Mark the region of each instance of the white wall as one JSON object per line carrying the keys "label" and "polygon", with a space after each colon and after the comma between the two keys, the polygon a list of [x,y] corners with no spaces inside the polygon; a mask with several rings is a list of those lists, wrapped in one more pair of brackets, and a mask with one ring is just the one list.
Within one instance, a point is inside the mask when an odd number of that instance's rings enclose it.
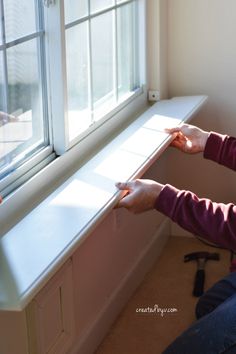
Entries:
{"label": "white wall", "polygon": [[[181,95],[204,94],[209,96],[208,104],[192,122],[206,129],[221,132],[236,136],[236,23],[235,19],[236,5],[236,0],[168,0],[168,89],[170,97]],[[206,196],[218,201],[236,201],[236,190],[235,185],[236,177],[235,173],[213,163],[202,159],[202,156],[186,156],[170,149],[169,154],[169,168],[168,181],[180,188],[192,190],[202,196]]]}
{"label": "white wall", "polygon": [[[205,93],[209,95],[210,107],[209,125],[216,124],[223,130],[228,130],[233,126],[236,133],[234,122],[236,103],[235,99],[236,85],[236,72],[235,68],[236,50],[236,43],[235,39],[236,31],[235,19],[236,5],[235,0],[168,0],[168,85],[170,95],[185,94]],[[225,127],[225,120],[228,122]]]}

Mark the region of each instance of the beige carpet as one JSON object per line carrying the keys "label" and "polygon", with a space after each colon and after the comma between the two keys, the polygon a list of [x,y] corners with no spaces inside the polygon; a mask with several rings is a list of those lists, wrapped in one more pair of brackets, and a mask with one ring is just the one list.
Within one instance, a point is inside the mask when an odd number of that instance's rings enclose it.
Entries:
{"label": "beige carpet", "polygon": [[[193,281],[196,269],[196,262],[183,263],[183,258],[185,254],[197,251],[220,252],[220,261],[209,261],[206,266],[206,274],[205,289],[224,276],[228,273],[230,255],[228,251],[214,248],[208,246],[195,239],[183,237],[172,237],[168,242],[162,254],[151,271],[145,278],[141,285],[127,304],[102,343],[95,354],[158,354],[162,352],[170,342],[193,322],[195,318],[194,310],[197,299],[192,296]],[[174,312],[163,313],[163,317],[160,311],[166,309]],[[156,312],[151,312],[156,307]]]}

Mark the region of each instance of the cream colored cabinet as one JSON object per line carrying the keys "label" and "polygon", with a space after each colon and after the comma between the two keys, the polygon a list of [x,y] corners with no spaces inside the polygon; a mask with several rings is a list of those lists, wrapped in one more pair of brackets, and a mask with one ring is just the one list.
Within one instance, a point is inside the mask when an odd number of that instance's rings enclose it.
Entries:
{"label": "cream colored cabinet", "polygon": [[73,296],[72,264],[69,260],[37,295],[26,309],[27,323],[29,343],[29,354],[66,354],[72,344],[74,336],[74,319]]}

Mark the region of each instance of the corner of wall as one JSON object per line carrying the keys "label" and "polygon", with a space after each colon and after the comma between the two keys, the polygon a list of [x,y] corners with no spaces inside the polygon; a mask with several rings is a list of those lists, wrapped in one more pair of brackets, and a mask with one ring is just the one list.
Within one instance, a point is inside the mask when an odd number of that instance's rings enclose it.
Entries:
{"label": "corner of wall", "polygon": [[148,55],[147,62],[147,69],[148,89],[157,90],[160,92],[160,98],[163,99],[168,98],[167,73],[167,0],[148,0],[147,3],[147,51]]}

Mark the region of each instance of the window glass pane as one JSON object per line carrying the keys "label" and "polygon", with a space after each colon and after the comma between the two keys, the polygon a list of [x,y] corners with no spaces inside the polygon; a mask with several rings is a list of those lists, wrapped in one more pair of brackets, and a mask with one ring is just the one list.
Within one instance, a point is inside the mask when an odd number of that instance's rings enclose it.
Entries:
{"label": "window glass pane", "polygon": [[101,114],[110,108],[110,106],[115,99],[114,76],[114,42],[113,40],[114,36],[113,32],[114,28],[114,15],[113,11],[107,13],[92,19],[91,24],[92,46],[92,66],[93,102],[95,113],[95,119],[99,118]]}
{"label": "window glass pane", "polygon": [[[136,74],[138,67],[138,31],[136,31],[136,2],[132,1],[124,2],[116,8],[115,8],[90,16],[89,19],[82,19],[80,23],[76,25],[72,23],[66,30],[66,48],[68,108],[69,136],[70,141],[85,131],[100,119],[110,112],[123,101],[128,98],[134,93],[134,89],[138,87],[138,75]],[[90,5],[92,10],[100,10],[113,5],[117,2],[111,0],[91,0]],[[77,11],[75,6],[71,16]],[[69,4],[65,2],[65,7]]]}
{"label": "window glass pane", "polygon": [[[0,111],[4,111],[5,110],[4,99],[5,90],[4,87],[4,82],[3,65],[3,54],[0,50]],[[1,125],[1,120],[0,122],[0,127]]]}
{"label": "window glass pane", "polygon": [[66,24],[74,21],[80,18],[88,15],[88,0],[66,0],[65,2],[64,0],[65,14],[65,22]]}
{"label": "window glass pane", "polygon": [[88,57],[88,24],[87,21],[76,26],[66,30],[66,48],[67,70],[68,107],[70,140],[83,131],[88,128],[91,122],[91,113],[89,109],[89,105],[88,92],[89,88]]}
{"label": "window glass pane", "polygon": [[113,5],[114,4],[114,0],[90,0],[91,12],[95,12],[101,10],[105,8]]}
{"label": "window glass pane", "polygon": [[33,150],[33,144],[38,145],[44,141],[43,116],[40,77],[37,48],[38,47],[37,40],[32,40],[7,49],[8,85],[8,105],[7,118],[1,128],[0,152],[1,150],[0,168],[14,161],[22,152],[26,153],[29,147]]}
{"label": "window glass pane", "polygon": [[133,90],[133,78],[134,61],[133,63],[134,54],[135,42],[133,26],[133,7],[132,3],[127,5],[123,6],[117,10],[117,36],[118,46],[117,44],[118,52],[118,94],[119,98]]}
{"label": "window glass pane", "polygon": [[14,40],[30,33],[35,32],[36,27],[35,14],[35,4],[34,0],[4,0],[4,11],[5,21],[6,41],[8,42]]}
{"label": "window glass pane", "polygon": [[[4,43],[3,42],[3,38],[2,27],[2,23],[0,23],[0,44]],[[1,6],[1,2],[0,5],[0,17],[2,20],[3,17],[2,12],[1,9],[2,11]]]}

